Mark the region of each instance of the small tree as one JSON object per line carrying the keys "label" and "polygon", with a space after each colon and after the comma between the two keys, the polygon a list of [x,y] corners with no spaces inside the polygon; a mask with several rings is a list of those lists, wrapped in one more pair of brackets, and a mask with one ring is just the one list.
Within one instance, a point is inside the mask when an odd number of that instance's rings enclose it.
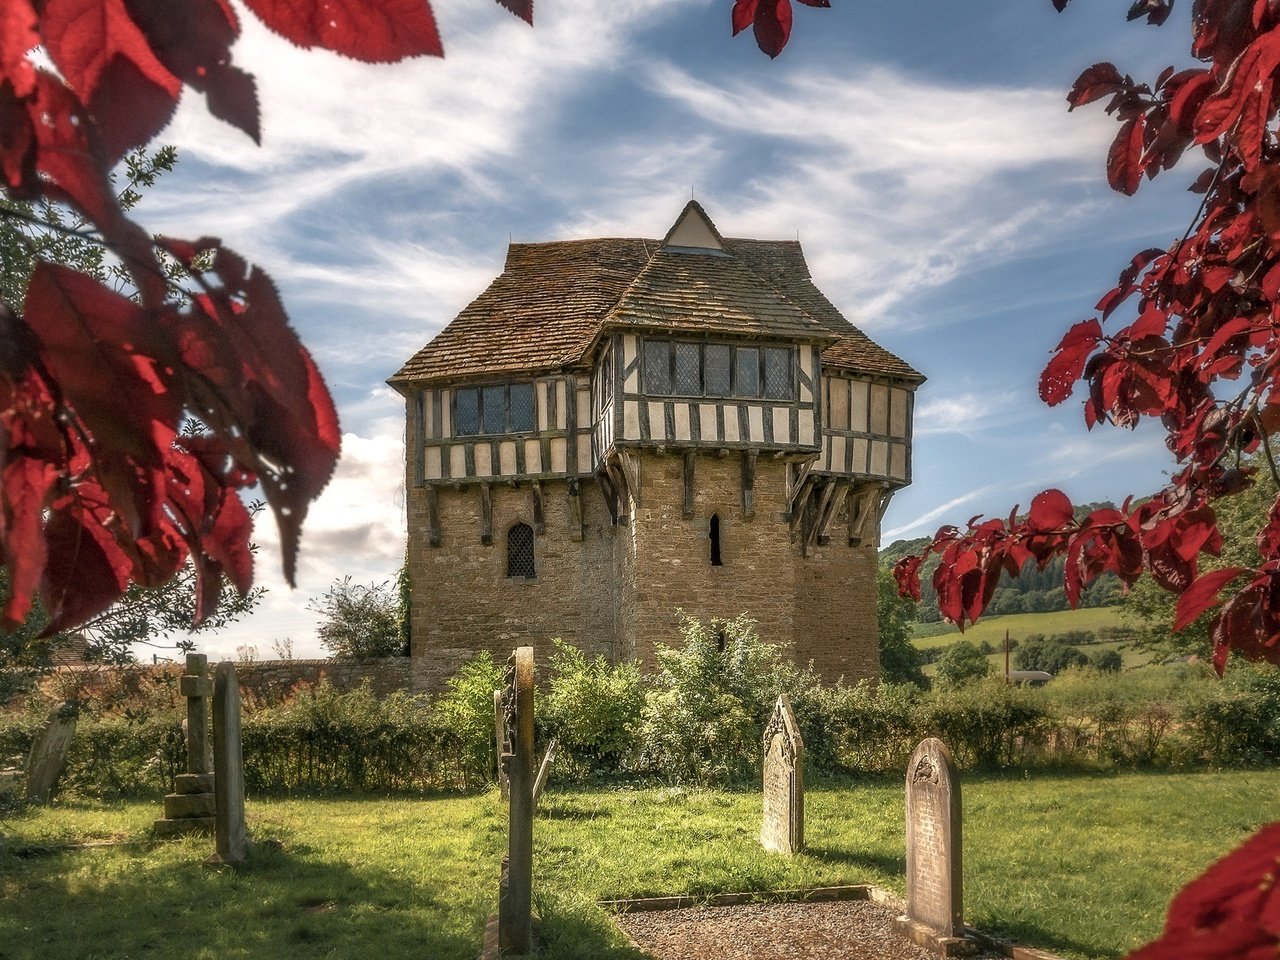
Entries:
{"label": "small tree", "polygon": [[953,688],[987,676],[991,671],[991,663],[971,641],[960,640],[950,646],[939,662],[934,676],[940,687]]}
{"label": "small tree", "polygon": [[322,619],[317,632],[324,647],[337,659],[367,659],[399,655],[402,646],[398,601],[387,583],[353,584],[350,575],[333,582],[323,597],[310,599],[307,609],[320,615]]}
{"label": "small tree", "polygon": [[910,641],[910,623],[914,617],[916,604],[910,600],[899,596],[889,570],[881,568],[877,572],[877,615],[879,627],[879,659],[882,681],[890,683],[910,683],[923,688],[928,686],[928,681],[922,670],[923,659],[919,651]]}
{"label": "small tree", "polygon": [[1014,664],[1017,669],[1039,671],[1057,674],[1072,666],[1085,666],[1089,661],[1086,655],[1058,639],[1054,638],[1049,640],[1029,641],[1021,646],[1014,655]]}

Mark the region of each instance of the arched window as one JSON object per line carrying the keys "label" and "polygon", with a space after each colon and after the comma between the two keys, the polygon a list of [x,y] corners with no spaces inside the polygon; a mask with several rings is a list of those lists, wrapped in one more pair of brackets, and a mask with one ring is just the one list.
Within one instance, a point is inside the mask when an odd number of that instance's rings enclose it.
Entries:
{"label": "arched window", "polygon": [[709,532],[710,542],[710,558],[712,566],[723,566],[721,554],[721,523],[718,514],[713,514],[710,520],[710,528]]}
{"label": "arched window", "polygon": [[507,540],[507,577],[521,577],[533,580],[536,576],[534,553],[534,532],[528,524],[518,523],[509,528]]}

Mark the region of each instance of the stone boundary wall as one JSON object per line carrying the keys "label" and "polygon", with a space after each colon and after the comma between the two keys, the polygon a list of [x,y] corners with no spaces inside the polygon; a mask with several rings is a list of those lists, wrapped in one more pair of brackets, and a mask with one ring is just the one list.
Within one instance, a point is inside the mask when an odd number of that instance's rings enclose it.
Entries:
{"label": "stone boundary wall", "polygon": [[[235,666],[243,695],[250,699],[275,699],[299,683],[316,684],[323,678],[339,691],[354,690],[367,680],[375,694],[384,695],[399,691],[415,694],[434,694],[443,689],[445,680],[459,668],[466,656],[453,657],[394,657],[363,661],[310,659],[236,661]],[[170,674],[176,677],[184,671],[181,663],[137,664],[119,667],[96,664],[68,665],[57,668],[54,675],[67,679],[75,675],[82,686],[91,693],[117,681],[122,673],[139,679]]]}

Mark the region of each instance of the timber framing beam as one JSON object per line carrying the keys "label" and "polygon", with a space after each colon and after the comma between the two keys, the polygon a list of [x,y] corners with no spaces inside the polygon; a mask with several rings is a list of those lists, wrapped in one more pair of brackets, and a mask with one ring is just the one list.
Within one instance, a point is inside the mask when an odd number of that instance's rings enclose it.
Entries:
{"label": "timber framing beam", "polygon": [[756,450],[749,450],[744,452],[742,460],[741,500],[743,515],[749,518],[754,516],[754,488],[757,454]]}

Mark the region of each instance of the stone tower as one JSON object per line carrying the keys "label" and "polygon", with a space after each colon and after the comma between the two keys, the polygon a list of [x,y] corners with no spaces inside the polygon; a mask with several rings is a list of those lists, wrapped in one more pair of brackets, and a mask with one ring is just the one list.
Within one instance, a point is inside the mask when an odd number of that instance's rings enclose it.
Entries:
{"label": "stone tower", "polygon": [[689,202],[663,240],[605,239],[510,245],[503,273],[388,382],[407,399],[407,500],[414,656],[432,657],[447,671],[483,648],[502,656],[521,643],[543,648],[556,636],[613,660],[651,661],[654,644],[678,641],[679,611],[698,618],[752,616],[766,641],[785,644],[829,680],[878,675],[875,571],[880,519],[894,491],[910,482],[912,401],[922,376],[853,327],[812,283],[799,242],[723,238],[697,202]]}

